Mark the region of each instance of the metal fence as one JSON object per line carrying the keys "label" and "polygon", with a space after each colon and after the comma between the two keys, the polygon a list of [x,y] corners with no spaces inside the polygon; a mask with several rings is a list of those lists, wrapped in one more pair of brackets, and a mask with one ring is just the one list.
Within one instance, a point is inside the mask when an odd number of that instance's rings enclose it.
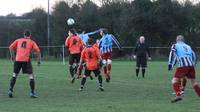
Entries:
{"label": "metal fence", "polygon": [[[67,50],[64,45],[59,45],[61,46],[40,46],[42,56],[42,60],[46,61],[51,60],[55,60],[62,61],[64,63],[68,58],[68,54]],[[131,60],[132,59],[132,55],[135,48],[136,47],[123,47],[123,50],[121,51],[114,47],[113,50],[113,59]],[[168,59],[169,51],[170,51],[170,47],[150,47],[150,50],[152,59],[157,60]],[[9,59],[10,55],[9,52],[8,47],[0,47],[0,58],[5,59]],[[194,51],[196,52],[198,58],[199,56],[200,58],[199,52],[200,54],[200,47],[194,47]],[[32,53],[31,56],[33,58],[35,57],[34,53]],[[48,53],[48,49],[50,50]]]}

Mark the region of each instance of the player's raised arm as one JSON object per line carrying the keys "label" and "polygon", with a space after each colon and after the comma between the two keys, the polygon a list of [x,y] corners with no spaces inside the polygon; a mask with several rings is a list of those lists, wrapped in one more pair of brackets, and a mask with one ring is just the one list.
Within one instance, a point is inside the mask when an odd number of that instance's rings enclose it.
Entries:
{"label": "player's raised arm", "polygon": [[100,30],[95,30],[97,31],[90,32],[85,34],[89,36],[92,35],[96,34],[100,32]]}
{"label": "player's raised arm", "polygon": [[120,49],[121,51],[122,47],[119,42],[115,37],[115,36],[112,35],[112,39],[117,46],[119,50]]}

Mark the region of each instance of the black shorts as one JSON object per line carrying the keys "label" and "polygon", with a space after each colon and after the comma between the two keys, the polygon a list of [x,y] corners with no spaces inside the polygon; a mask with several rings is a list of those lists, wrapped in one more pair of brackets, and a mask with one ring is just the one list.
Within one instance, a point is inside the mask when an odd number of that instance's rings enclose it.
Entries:
{"label": "black shorts", "polygon": [[99,69],[95,70],[87,70],[87,68],[85,68],[85,73],[84,73],[86,77],[90,76],[91,74],[91,72],[93,72],[95,76],[95,77],[99,76],[101,72],[100,71]]}
{"label": "black shorts", "polygon": [[19,73],[22,68],[22,73],[25,74],[32,74],[33,72],[33,70],[32,65],[30,61],[28,62],[21,62],[17,61],[15,62],[14,63],[14,68],[13,72],[16,74],[20,74]]}
{"label": "black shorts", "polygon": [[70,54],[69,57],[69,65],[73,65],[73,63],[79,63],[81,54],[80,53],[78,54]]}
{"label": "black shorts", "polygon": [[136,62],[136,67],[147,67],[147,58],[145,57],[137,57]]}

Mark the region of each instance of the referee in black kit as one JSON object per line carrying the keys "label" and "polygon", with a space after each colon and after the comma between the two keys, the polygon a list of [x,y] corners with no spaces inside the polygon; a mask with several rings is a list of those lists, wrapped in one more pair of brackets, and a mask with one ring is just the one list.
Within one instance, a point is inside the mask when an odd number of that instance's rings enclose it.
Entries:
{"label": "referee in black kit", "polygon": [[136,47],[134,51],[134,55],[133,56],[135,60],[136,58],[136,75],[138,78],[139,72],[139,70],[142,69],[142,76],[144,79],[145,75],[145,70],[147,66],[147,53],[148,55],[148,60],[151,60],[151,57],[148,45],[145,43],[145,38],[144,36],[140,36],[139,41],[136,45]]}

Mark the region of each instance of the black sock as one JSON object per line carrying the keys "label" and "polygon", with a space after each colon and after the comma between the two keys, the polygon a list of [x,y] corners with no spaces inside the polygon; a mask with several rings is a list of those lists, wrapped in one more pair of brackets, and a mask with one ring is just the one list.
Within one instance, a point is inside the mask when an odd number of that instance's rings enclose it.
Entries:
{"label": "black sock", "polygon": [[98,79],[100,86],[102,86],[102,76],[100,75],[99,74]]}
{"label": "black sock", "polygon": [[82,77],[81,86],[83,87],[85,85],[86,81],[86,77],[84,77],[83,79]]}
{"label": "black sock", "polygon": [[72,65],[71,64],[70,69],[69,67],[71,77],[74,77],[74,69]]}
{"label": "black sock", "polygon": [[8,90],[13,91],[14,86],[16,82],[16,77],[12,77],[10,81],[10,89]]}
{"label": "black sock", "polygon": [[138,78],[139,71],[138,67],[136,70],[136,75]]}
{"label": "black sock", "polygon": [[35,83],[34,79],[30,79],[30,84],[31,92],[34,93],[35,85]]}
{"label": "black sock", "polygon": [[142,76],[144,79],[145,75],[145,69],[142,69]]}

